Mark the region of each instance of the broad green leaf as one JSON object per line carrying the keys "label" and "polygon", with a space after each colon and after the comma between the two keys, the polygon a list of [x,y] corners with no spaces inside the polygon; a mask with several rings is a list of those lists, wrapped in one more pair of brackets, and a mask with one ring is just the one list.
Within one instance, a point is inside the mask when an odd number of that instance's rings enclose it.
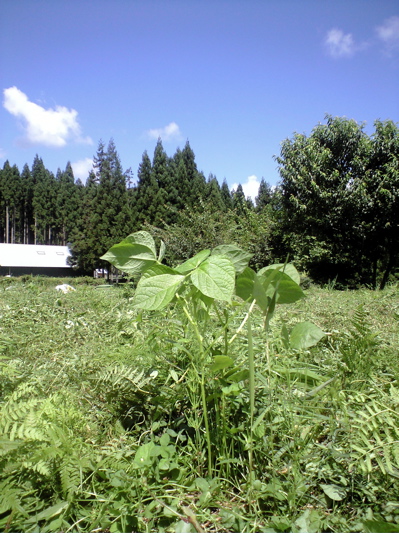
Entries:
{"label": "broad green leaf", "polygon": [[210,367],[210,370],[215,373],[219,371],[220,370],[227,368],[234,365],[234,362],[230,357],[222,355],[218,355],[220,356],[215,356],[213,362]]}
{"label": "broad green leaf", "polygon": [[193,525],[185,519],[186,520],[180,520],[174,525],[174,529],[175,533],[195,533],[195,529]]}
{"label": "broad green leaf", "polygon": [[240,367],[234,367],[236,368],[232,369],[226,373],[223,377],[227,382],[233,383],[237,383],[244,380],[248,379],[249,375],[249,371],[247,369],[241,370]]}
{"label": "broad green leaf", "polygon": [[117,268],[131,275],[135,275],[140,274],[156,262],[156,252],[155,243],[152,237],[148,232],[142,231],[131,234],[119,243],[113,246],[100,258],[109,262]]}
{"label": "broad green leaf", "polygon": [[300,286],[287,276],[288,279],[285,278],[286,274],[281,273],[284,278],[279,281],[277,289],[277,304],[286,304],[293,303],[300,299],[306,297]]}
{"label": "broad green leaf", "polygon": [[151,234],[146,231],[138,231],[128,236],[127,239],[132,238],[132,242],[143,245],[149,248],[152,252],[155,258],[156,256],[156,247],[155,242]]}
{"label": "broad green leaf", "polygon": [[195,479],[195,483],[198,489],[204,492],[208,491],[210,489],[210,485],[208,481],[204,478],[200,477]]}
{"label": "broad green leaf", "polygon": [[[278,268],[276,269],[261,269],[257,274],[258,278],[262,285],[265,291],[267,291],[269,287],[269,286],[274,280],[281,279],[281,274]],[[271,295],[275,294],[274,293],[273,286],[271,289]]]}
{"label": "broad green leaf", "polygon": [[190,274],[191,280],[195,287],[208,297],[226,301],[230,301],[234,291],[235,281],[235,270],[234,266],[229,258],[221,255],[210,256],[195,269]]}
{"label": "broad green leaf", "polygon": [[281,264],[275,264],[267,266],[261,269],[257,274],[261,275],[268,270],[271,270],[278,269],[288,275],[293,281],[299,285],[300,283],[300,276],[297,270],[293,265],[289,263],[285,264],[285,269],[284,267],[284,263],[279,263]]}
{"label": "broad green leaf", "polygon": [[204,309],[208,310],[214,301],[214,298],[209,297],[205,295],[194,286],[192,285],[187,295],[187,297],[195,301],[201,305]]}
{"label": "broad green leaf", "polygon": [[177,290],[185,278],[186,276],[169,274],[162,274],[141,279],[137,287],[133,302],[134,306],[142,309],[151,310],[159,310],[166,306],[173,298]]}
{"label": "broad green leaf", "polygon": [[290,334],[289,339],[289,343],[291,347],[298,350],[302,350],[307,349],[317,344],[325,335],[325,333],[319,327],[312,323],[307,321],[295,325]]}
{"label": "broad green leaf", "polygon": [[142,280],[147,278],[164,274],[169,274],[174,275],[179,274],[177,271],[165,265],[159,263],[155,263],[145,271],[142,276],[140,280],[141,284]]}
{"label": "broad green leaf", "polygon": [[321,484],[320,486],[325,494],[332,500],[335,501],[339,501],[343,500],[346,496],[346,490],[342,487],[338,486],[334,484]]}
{"label": "broad green leaf", "polygon": [[187,273],[193,270],[199,266],[210,254],[211,253],[209,249],[206,249],[201,251],[197,254],[183,263],[181,265],[177,266],[175,270],[183,274]]}
{"label": "broad green leaf", "polygon": [[296,519],[295,524],[299,530],[299,533],[319,533],[322,529],[322,520],[317,510],[313,509],[306,509],[300,517]]}
{"label": "broad green leaf", "polygon": [[164,434],[160,437],[160,441],[159,441],[161,446],[168,446],[170,442],[170,438],[169,434],[165,433],[162,433]]}
{"label": "broad green leaf", "polygon": [[137,450],[135,455],[134,462],[137,465],[141,466],[147,464],[152,458],[152,451],[156,444],[152,441],[149,442],[140,446]]}
{"label": "broad green leaf", "polygon": [[278,270],[269,269],[258,275],[260,278],[267,295],[272,298],[276,291],[276,304],[286,304],[293,303],[300,299],[305,297],[305,294],[297,283],[293,281],[291,277],[284,273]]}
{"label": "broad green leaf", "polygon": [[238,275],[236,282],[236,293],[242,300],[251,302],[255,299],[259,307],[265,312],[267,311],[270,301],[257,275],[250,267],[246,267],[242,273]]}
{"label": "broad green leaf", "polygon": [[247,252],[234,245],[227,245],[220,245],[216,247],[212,250],[212,255],[224,255],[228,257],[232,262],[238,274],[243,272],[248,265],[249,261],[253,254],[250,254]]}

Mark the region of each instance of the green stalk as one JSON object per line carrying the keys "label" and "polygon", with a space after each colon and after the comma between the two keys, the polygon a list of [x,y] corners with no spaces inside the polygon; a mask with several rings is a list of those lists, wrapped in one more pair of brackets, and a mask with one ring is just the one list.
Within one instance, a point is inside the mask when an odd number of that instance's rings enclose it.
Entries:
{"label": "green stalk", "polygon": [[252,329],[251,322],[251,318],[248,314],[247,326],[248,330],[248,334],[247,338],[248,342],[249,373],[249,382],[250,404],[250,428],[249,451],[249,476],[250,484],[252,484],[253,478],[253,424],[254,420],[255,400],[255,368],[253,348]]}
{"label": "green stalk", "polygon": [[[205,381],[205,353],[203,345],[203,339],[198,327],[198,323],[196,319],[192,317],[186,305],[183,305],[183,310],[192,326],[199,344],[201,368],[200,385],[202,405],[205,427],[205,431],[207,446],[208,472],[208,476],[212,478],[212,452],[210,434],[208,413],[206,400]],[[197,374],[199,374],[197,367],[195,367]]]}

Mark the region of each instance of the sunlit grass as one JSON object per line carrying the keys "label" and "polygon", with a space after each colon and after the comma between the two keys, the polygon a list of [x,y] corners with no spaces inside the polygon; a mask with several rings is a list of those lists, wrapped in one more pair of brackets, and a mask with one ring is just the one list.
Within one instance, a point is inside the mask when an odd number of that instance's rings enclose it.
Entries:
{"label": "sunlit grass", "polygon": [[[218,400],[209,400],[209,417],[213,424],[219,416],[218,434],[211,434],[215,465],[212,479],[207,476],[206,441],[203,430],[201,401],[192,382],[188,355],[194,339],[185,326],[184,317],[172,308],[167,311],[140,313],[131,306],[132,288],[126,287],[99,288],[68,279],[78,290],[64,295],[55,291],[56,280],[6,280],[0,284],[0,406],[3,416],[1,430],[0,529],[32,531],[97,531],[108,528],[112,531],[197,531],[195,523],[205,531],[337,531],[359,531],[365,518],[398,523],[399,428],[398,347],[399,288],[392,286],[382,291],[336,291],[311,287],[304,299],[288,307],[281,306],[272,321],[269,336],[264,335],[261,316],[255,313],[252,322],[255,388],[252,466],[248,465],[250,398],[247,386],[231,386]],[[280,335],[283,322],[289,327],[309,319],[329,334],[316,347],[300,352],[286,349]],[[248,335],[244,327],[228,352],[239,368],[247,369]],[[225,386],[222,374],[208,374],[207,393],[215,395]],[[343,361],[345,353],[363,357],[361,375]],[[366,340],[351,333],[355,319],[370,336]],[[216,316],[209,321],[209,340],[220,325]],[[229,327],[230,337],[236,331],[243,317],[239,313]],[[215,341],[215,352],[225,344],[222,336]],[[248,471],[252,468],[254,481],[248,491]],[[187,523],[186,507],[195,515]]]}

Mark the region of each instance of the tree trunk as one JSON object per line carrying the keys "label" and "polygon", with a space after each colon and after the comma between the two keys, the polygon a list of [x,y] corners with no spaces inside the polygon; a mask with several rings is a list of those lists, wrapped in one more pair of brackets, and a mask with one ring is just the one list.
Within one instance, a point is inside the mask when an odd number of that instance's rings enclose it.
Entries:
{"label": "tree trunk", "polygon": [[7,204],[6,209],[6,229],[5,242],[8,243],[9,243],[9,209]]}
{"label": "tree trunk", "polygon": [[11,230],[11,243],[15,243],[16,241],[16,210],[14,205],[13,212]]}
{"label": "tree trunk", "polygon": [[394,259],[394,254],[390,252],[388,262],[382,279],[380,285],[379,289],[382,290],[384,289],[388,280],[393,267],[395,262]]}
{"label": "tree trunk", "polygon": [[373,262],[372,271],[372,285],[374,291],[377,287],[377,259],[375,258]]}

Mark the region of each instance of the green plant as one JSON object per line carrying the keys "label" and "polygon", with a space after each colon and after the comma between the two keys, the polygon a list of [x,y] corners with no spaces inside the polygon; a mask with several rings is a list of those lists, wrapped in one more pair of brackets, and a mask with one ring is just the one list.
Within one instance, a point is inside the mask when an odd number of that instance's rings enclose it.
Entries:
{"label": "green plant", "polygon": [[[199,386],[201,399],[206,442],[207,446],[208,476],[212,476],[214,465],[211,438],[212,431],[208,409],[207,381],[210,369],[211,374],[234,366],[236,361],[230,356],[229,347],[247,322],[248,324],[248,346],[250,414],[250,432],[248,444],[249,456],[249,477],[252,482],[253,466],[253,437],[255,402],[255,364],[252,346],[252,333],[250,316],[256,303],[262,311],[264,318],[264,330],[267,330],[277,304],[292,303],[305,296],[299,285],[299,274],[292,265],[280,264],[263,268],[257,273],[247,266],[251,256],[234,245],[220,245],[212,250],[204,250],[173,269],[161,264],[166,249],[162,241],[158,255],[153,238],[149,233],[142,231],[131,235],[113,247],[101,258],[109,261],[112,265],[133,275],[142,274],[133,300],[134,307],[150,311],[159,311],[171,303],[181,307],[194,334],[196,341],[195,352],[188,352],[192,370]],[[212,309],[218,318],[221,325],[225,348],[223,354],[213,355],[215,341],[207,342],[206,335]],[[228,341],[226,335],[233,310],[231,306],[234,293],[242,300],[244,305],[250,305],[236,333]],[[298,340],[307,336],[314,326],[305,322],[296,332]],[[217,418],[224,419],[224,401],[222,401],[221,413],[217,411]],[[224,302],[225,308],[220,309],[216,301]],[[241,373],[240,380],[245,377]]]}

